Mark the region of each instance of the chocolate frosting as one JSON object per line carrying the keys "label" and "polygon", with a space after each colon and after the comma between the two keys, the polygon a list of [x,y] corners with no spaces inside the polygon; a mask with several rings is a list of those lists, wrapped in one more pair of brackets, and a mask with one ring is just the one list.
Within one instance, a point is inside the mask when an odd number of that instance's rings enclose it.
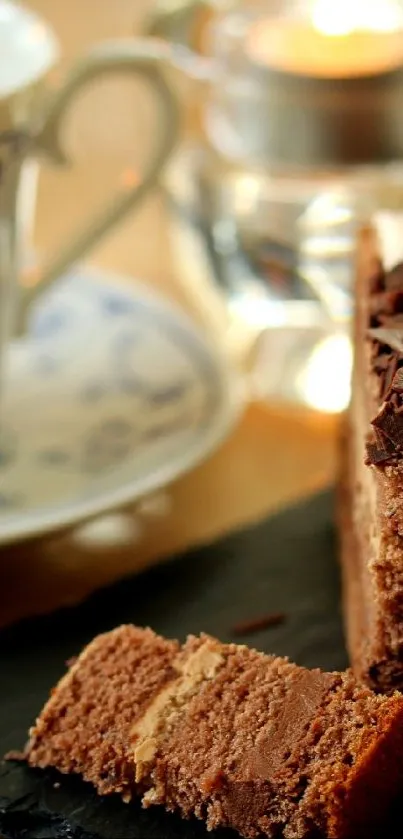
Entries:
{"label": "chocolate frosting", "polygon": [[370,284],[370,303],[369,307],[370,321],[367,337],[371,344],[371,359],[372,369],[379,381],[379,393],[380,407],[378,413],[371,422],[372,429],[367,442],[366,450],[367,454],[366,463],[370,465],[383,466],[395,462],[402,457],[403,449],[403,277],[403,263],[399,263],[394,269],[385,274],[381,270]]}
{"label": "chocolate frosting", "polygon": [[290,687],[281,710],[252,752],[250,763],[254,775],[262,779],[270,781],[288,760],[299,745],[311,723],[314,719],[326,695],[337,680],[337,676],[319,671],[301,671],[294,672],[290,680]]}

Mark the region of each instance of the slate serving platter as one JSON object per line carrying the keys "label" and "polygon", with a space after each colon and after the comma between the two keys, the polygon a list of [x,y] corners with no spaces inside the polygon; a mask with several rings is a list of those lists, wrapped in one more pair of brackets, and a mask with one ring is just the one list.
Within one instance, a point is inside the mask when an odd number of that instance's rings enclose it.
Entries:
{"label": "slate serving platter", "polygon": [[[98,593],[77,608],[63,610],[51,616],[26,622],[0,633],[0,755],[23,746],[28,728],[46,699],[50,689],[65,670],[64,662],[74,655],[96,634],[126,622],[149,625],[162,634],[182,639],[190,632],[206,631],[225,641],[234,640],[234,627],[244,621],[252,620],[264,614],[283,612],[286,618],[281,625],[245,635],[241,641],[265,651],[289,656],[299,664],[334,669],[344,668],[347,663],[341,624],[339,582],[333,521],[333,493],[327,492],[246,530],[234,534],[206,548],[195,550],[133,578]],[[81,780],[30,770],[17,762],[0,764],[0,836],[9,839],[205,839],[229,839],[232,833],[220,831],[208,835],[201,823],[183,821],[156,808],[144,812],[137,803],[125,805],[113,797],[101,799]]]}

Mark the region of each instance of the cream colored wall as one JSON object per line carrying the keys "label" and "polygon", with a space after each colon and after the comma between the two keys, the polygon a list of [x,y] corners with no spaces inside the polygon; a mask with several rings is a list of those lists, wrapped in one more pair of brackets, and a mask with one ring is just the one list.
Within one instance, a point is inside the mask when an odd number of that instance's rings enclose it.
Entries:
{"label": "cream colored wall", "polygon": [[[138,147],[142,135],[147,136],[151,112],[148,96],[140,95],[140,86],[131,80],[116,77],[113,81],[102,82],[81,96],[68,121],[68,145],[81,157],[90,156],[97,152],[110,155],[128,153],[133,143]],[[127,37],[139,32],[146,13],[151,6],[150,0],[31,0],[29,5],[52,24],[61,44],[61,60],[56,70],[52,74],[52,80],[56,82],[77,57],[93,44],[105,39]],[[142,121],[139,125],[139,111]]]}
{"label": "cream colored wall", "polygon": [[[43,254],[58,246],[68,234],[85,223],[85,219],[119,186],[127,169],[140,166],[148,150],[150,136],[155,127],[155,116],[149,91],[135,80],[118,77],[112,80],[101,82],[80,95],[65,122],[65,144],[73,165],[67,170],[44,166],[41,173],[36,232],[36,245]],[[50,75],[51,83],[57,85],[76,58],[92,45],[104,39],[126,37],[139,33],[146,14],[151,8],[151,0],[30,0],[26,3],[51,24],[61,42],[61,59]],[[148,199],[141,212],[128,219],[95,250],[93,257],[97,263],[112,269],[132,273],[165,287],[169,285],[172,275],[166,255],[168,250],[167,235],[160,203],[155,196]],[[159,255],[165,253],[163,264]]]}

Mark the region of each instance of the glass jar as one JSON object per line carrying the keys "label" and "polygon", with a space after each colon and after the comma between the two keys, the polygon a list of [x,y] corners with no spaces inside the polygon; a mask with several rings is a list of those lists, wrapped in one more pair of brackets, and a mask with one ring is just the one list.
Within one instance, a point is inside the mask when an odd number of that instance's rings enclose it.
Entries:
{"label": "glass jar", "polygon": [[[203,134],[202,147],[194,172],[202,215],[207,218],[212,249],[222,264],[221,279],[230,307],[259,328],[278,324],[280,303],[283,320],[290,327],[317,326],[319,315],[325,332],[347,331],[351,310],[352,262],[357,224],[378,208],[400,206],[403,192],[403,9],[399,0],[273,0],[269,2],[198,3],[194,4],[195,16],[210,6],[210,21],[199,41],[199,56],[186,55],[185,63],[189,68],[194,60],[194,73],[208,80],[201,97]],[[175,20],[186,7],[189,28],[189,4],[175,0]]]}

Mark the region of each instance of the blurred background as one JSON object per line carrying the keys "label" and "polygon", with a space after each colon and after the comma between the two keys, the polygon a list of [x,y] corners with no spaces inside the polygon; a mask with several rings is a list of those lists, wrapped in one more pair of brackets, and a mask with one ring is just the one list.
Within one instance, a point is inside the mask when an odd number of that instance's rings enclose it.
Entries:
{"label": "blurred background", "polygon": [[[400,188],[400,132],[372,136],[384,100],[392,108],[401,86],[394,73],[403,63],[400,3],[385,3],[357,5],[355,19],[347,4],[339,3],[336,17],[327,3],[197,3],[190,10],[182,0],[69,0],[69,4],[30,0],[29,7],[52,26],[60,42],[60,58],[48,76],[55,89],[78,56],[100,40],[151,35],[167,45],[167,77],[177,93],[181,110],[181,130],[174,154],[155,187],[137,211],[129,215],[91,252],[91,262],[101,269],[142,280],[183,307],[243,381],[243,405],[234,428],[216,453],[151,499],[77,529],[36,540],[33,544],[2,547],[0,567],[0,609],[3,623],[33,609],[40,611],[80,599],[90,590],[190,546],[209,541],[333,483],[340,416],[348,404],[351,355],[349,332],[355,236],[359,222],[381,204],[393,205]],[[128,190],[139,180],[157,128],[155,106],[146,83],[119,75],[81,92],[65,121],[64,147],[74,164],[66,168],[41,166],[32,255],[24,272],[35,274],[36,260],[59,246],[68,231],[76,230],[115,187]],[[279,23],[284,18],[306,35],[308,46],[296,49],[282,39]],[[349,49],[337,50],[331,67],[322,40],[334,36],[352,38]],[[33,607],[31,593],[33,584],[40,591]],[[269,18],[276,37],[262,26]],[[363,26],[359,10],[371,17]],[[313,11],[317,22],[312,41]],[[299,132],[291,120],[297,113]],[[336,143],[336,129],[344,128]]]}
{"label": "blurred background", "polygon": [[[81,94],[65,124],[65,145],[75,163],[69,171],[46,168],[41,171],[36,242],[40,250],[55,246],[64,238],[67,229],[74,229],[116,186],[140,167],[147,153],[153,128],[153,103],[145,84],[117,76],[115,80],[99,81],[97,86]],[[40,0],[29,5],[53,26],[61,45],[61,58],[49,76],[56,86],[77,57],[91,46],[105,39],[128,37],[141,33],[152,5],[148,0],[119,0],[114,4],[92,0],[83,6],[75,0],[70,6]],[[144,206],[142,213],[126,221],[99,248],[95,259],[105,267],[149,278],[151,282],[162,282],[166,285],[172,273],[158,256],[167,249],[167,229],[162,222],[162,210],[158,195],[152,195]],[[57,195],[57,213],[52,202]]]}

